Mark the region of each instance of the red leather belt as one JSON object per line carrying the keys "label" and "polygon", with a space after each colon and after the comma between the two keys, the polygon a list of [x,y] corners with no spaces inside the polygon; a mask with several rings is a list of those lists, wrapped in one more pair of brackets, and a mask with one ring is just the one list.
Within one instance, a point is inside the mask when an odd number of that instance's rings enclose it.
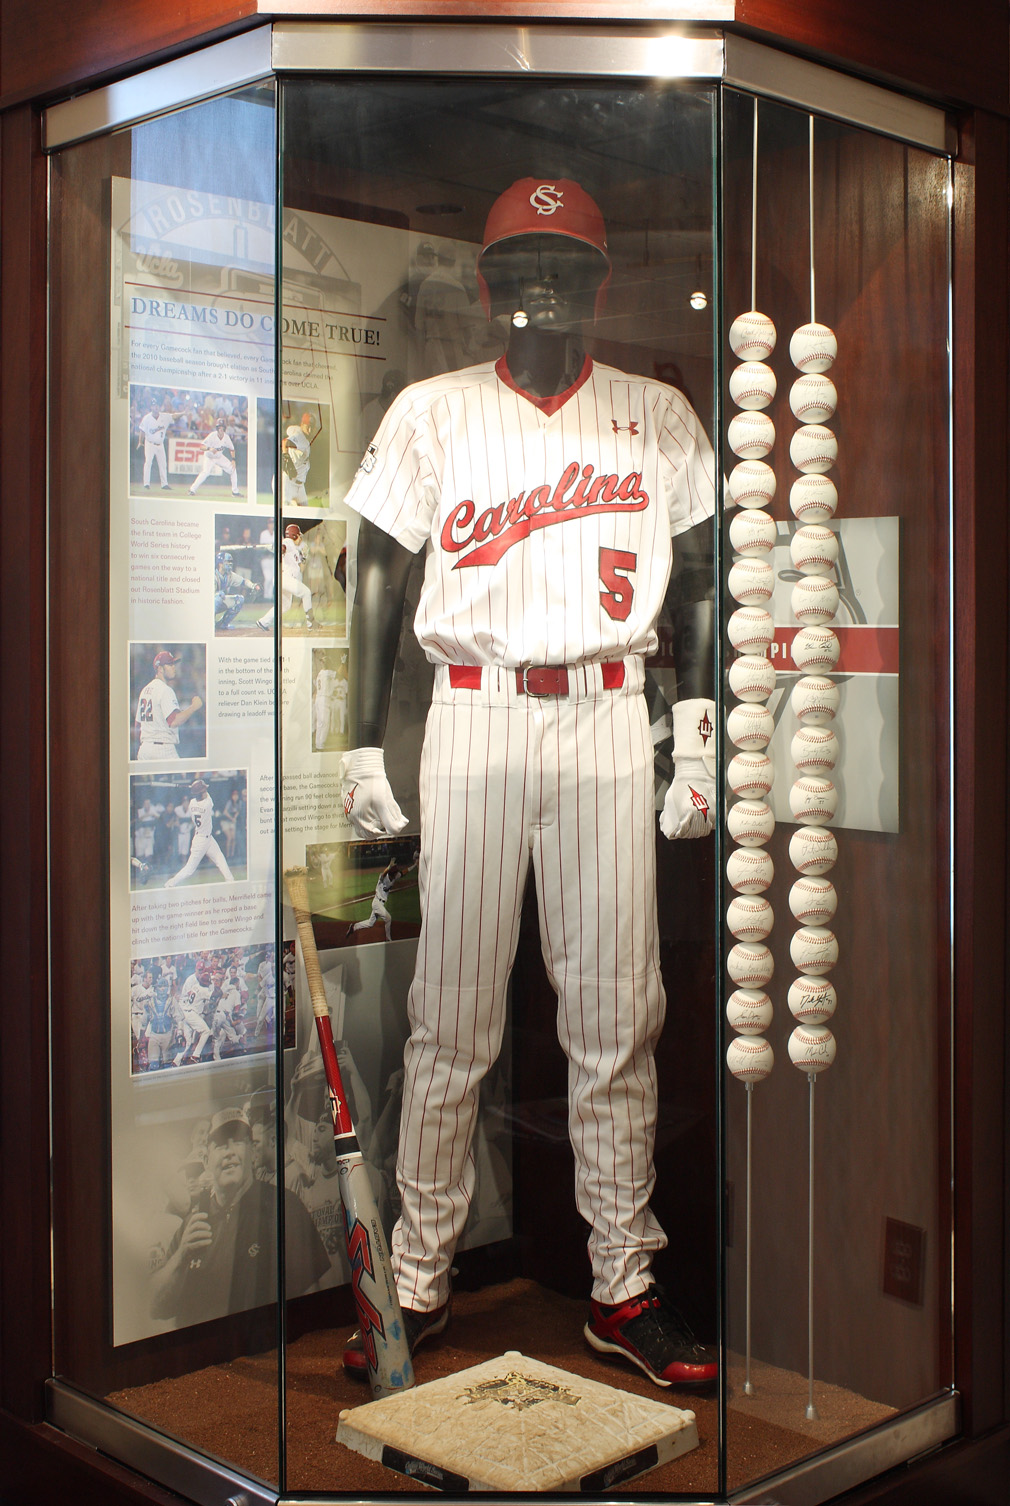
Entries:
{"label": "red leather belt", "polygon": [[[517,693],[541,697],[553,696],[564,697],[570,694],[570,676],[579,670],[568,666],[531,666],[514,670]],[[449,686],[460,689],[480,689],[485,667],[449,665]],[[603,689],[617,689],[623,686],[625,678],[624,662],[605,662],[600,666]]]}

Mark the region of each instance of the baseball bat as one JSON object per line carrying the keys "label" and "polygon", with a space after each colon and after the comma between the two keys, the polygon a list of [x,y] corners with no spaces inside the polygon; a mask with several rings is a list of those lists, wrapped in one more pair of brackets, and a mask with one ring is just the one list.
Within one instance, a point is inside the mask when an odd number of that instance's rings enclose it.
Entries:
{"label": "baseball bat", "polygon": [[414,1385],[414,1376],[386,1241],[368,1174],[345,1098],[311,920],[307,889],[307,868],[286,870],[285,881],[296,923],[322,1057],[333,1122],[335,1150],[352,1289],[374,1399],[398,1393]]}

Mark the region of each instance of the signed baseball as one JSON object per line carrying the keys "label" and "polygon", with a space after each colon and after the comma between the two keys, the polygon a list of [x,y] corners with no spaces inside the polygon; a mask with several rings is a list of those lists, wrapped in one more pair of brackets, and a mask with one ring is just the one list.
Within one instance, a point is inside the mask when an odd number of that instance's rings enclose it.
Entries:
{"label": "signed baseball", "polygon": [[773,1005],[767,994],[761,990],[755,989],[738,988],[730,996],[726,1005],[726,1017],[731,1027],[741,1035],[752,1036],[763,1033],[773,1019]]}
{"label": "signed baseball", "polygon": [[758,607],[740,607],[732,613],[727,624],[727,634],[732,645],[739,653],[764,656],[774,636],[774,621],[766,609]]}
{"label": "signed baseball", "polygon": [[[742,458],[750,460],[761,459],[771,451],[775,441],[775,428],[770,418],[759,412],[744,412],[735,415],[730,421],[727,431],[728,443],[733,452]],[[830,468],[826,464],[823,469]]]}
{"label": "signed baseball", "polygon": [[792,689],[790,702],[793,713],[805,725],[827,725],[833,721],[837,712],[840,696],[839,688],[831,678],[823,675],[804,675],[799,678]]}
{"label": "signed baseball", "polygon": [[770,1074],[774,1064],[774,1054],[771,1046],[765,1038],[759,1035],[739,1035],[729,1042],[726,1054],[727,1065],[732,1075],[739,1080],[754,1083],[762,1081]]}
{"label": "signed baseball", "polygon": [[748,654],[739,656],[731,662],[728,673],[729,690],[740,700],[747,702],[765,702],[776,684],[776,674],[774,666],[766,656]]}
{"label": "signed baseball", "polygon": [[[805,473],[823,473],[831,469],[837,460],[838,449],[836,436],[831,429],[818,424],[806,424],[794,431],[789,446],[790,459],[796,468]],[[734,423],[747,415],[738,415],[730,424]]]}
{"label": "signed baseball", "polygon": [[790,542],[790,555],[793,566],[803,574],[828,574],[836,563],[839,551],[837,536],[833,530],[821,524],[804,523],[795,531]]}
{"label": "signed baseball", "polygon": [[791,510],[800,523],[824,523],[834,516],[838,502],[837,488],[831,478],[824,474],[810,473],[799,476],[791,486],[789,501]]}
{"label": "signed baseball", "polygon": [[838,737],[828,728],[801,726],[793,737],[790,748],[791,759],[799,772],[826,775],[834,769],[840,750]]}
{"label": "signed baseball", "polygon": [[761,894],[770,886],[774,876],[774,865],[772,859],[763,849],[742,847],[731,852],[726,864],[726,874],[728,883],[736,892],[746,894]]}
{"label": "signed baseball", "polygon": [[743,460],[735,465],[728,478],[728,487],[731,498],[740,508],[762,508],[773,500],[776,490],[776,478],[774,470],[766,462],[758,460]]}
{"label": "signed baseball", "polygon": [[764,989],[770,981],[774,970],[774,962],[770,950],[762,943],[749,943],[739,942],[732,947],[727,956],[727,970],[734,983],[739,987],[755,989]]}
{"label": "signed baseball", "polygon": [[797,327],[790,338],[789,351],[793,365],[803,372],[821,373],[831,368],[837,354],[837,341],[833,331],[824,325],[814,321]]}
{"label": "signed baseball", "polygon": [[737,317],[730,326],[729,341],[733,353],[742,361],[765,361],[775,348],[776,332],[773,321],[761,312],[752,309]]}
{"label": "signed baseball", "polygon": [[795,417],[803,424],[824,422],[833,415],[837,407],[837,391],[830,378],[821,374],[803,374],[793,383],[789,397],[790,407]]}
{"label": "signed baseball", "polygon": [[735,405],[745,410],[761,410],[766,408],[775,397],[777,382],[772,369],[762,361],[744,361],[732,371],[729,378],[729,388],[730,396]]}
{"label": "signed baseball", "polygon": [[812,775],[802,775],[791,787],[789,795],[790,811],[795,821],[808,826],[823,826],[831,821],[837,808],[837,790],[829,779]]}
{"label": "signed baseball", "polygon": [[834,631],[826,626],[811,625],[802,628],[796,633],[791,646],[791,656],[797,667],[803,671],[817,670],[829,671],[837,664],[840,652],[839,640]]}
{"label": "signed baseball", "polygon": [[727,583],[730,594],[742,605],[765,605],[771,598],[774,585],[774,572],[771,563],[765,559],[748,557],[736,561],[729,569]]}
{"label": "signed baseball", "polygon": [[730,809],[727,816],[727,829],[731,838],[743,846],[750,848],[762,846],[770,839],[775,827],[774,815],[768,804],[761,800],[745,799],[737,802]]}
{"label": "signed baseball", "polygon": [[740,798],[761,800],[771,791],[774,779],[774,767],[772,761],[763,751],[738,752],[730,761],[727,767],[727,781],[732,792]]}
{"label": "signed baseball", "polygon": [[816,1074],[828,1068],[835,1061],[836,1045],[832,1032],[825,1026],[803,1024],[796,1027],[790,1036],[787,1047],[790,1060],[799,1069],[809,1074]]}
{"label": "signed baseball", "polygon": [[788,900],[791,912],[796,920],[805,925],[824,925],[833,918],[837,908],[837,893],[830,878],[801,876],[795,881],[790,890]]}
{"label": "signed baseball", "polygon": [[790,604],[793,615],[801,625],[821,625],[833,619],[838,610],[839,598],[837,587],[828,577],[819,575],[808,575],[795,584],[791,591]]}
{"label": "signed baseball", "polygon": [[778,531],[776,522],[765,512],[757,508],[749,508],[734,514],[729,525],[730,542],[735,552],[745,557],[766,557],[776,545]]}
{"label": "signed baseball", "polygon": [[747,751],[766,748],[774,732],[774,718],[766,708],[757,703],[744,703],[732,708],[727,718],[727,734],[730,740],[736,747]]}
{"label": "signed baseball", "polygon": [[804,976],[794,981],[788,990],[787,1002],[792,1015],[804,1025],[820,1025],[834,1014],[837,1004],[837,996],[834,986],[825,978]]}
{"label": "signed baseball", "polygon": [[727,908],[726,920],[728,928],[734,937],[741,941],[762,941],[768,936],[774,926],[774,915],[772,907],[766,899],[752,895],[736,895]]}
{"label": "signed baseball", "polygon": [[789,843],[789,858],[794,868],[803,875],[821,876],[834,867],[838,854],[837,842],[832,832],[826,828],[800,825],[794,832]]}
{"label": "signed baseball", "polygon": [[806,975],[820,976],[830,971],[837,962],[839,950],[837,940],[832,931],[824,926],[804,926],[795,931],[790,941],[790,957],[798,971]]}

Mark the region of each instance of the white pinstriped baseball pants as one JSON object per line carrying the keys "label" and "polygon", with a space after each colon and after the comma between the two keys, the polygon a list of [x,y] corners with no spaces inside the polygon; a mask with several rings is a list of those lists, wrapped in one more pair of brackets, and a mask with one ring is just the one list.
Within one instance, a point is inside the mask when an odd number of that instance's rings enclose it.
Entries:
{"label": "white pinstriped baseball pants", "polygon": [[558,1036],[569,1062],[569,1131],[574,1153],[576,1204],[588,1225],[594,1297],[614,1304],[645,1289],[653,1253],[667,1242],[649,1207],[657,1100],[654,1049],[665,1017],[656,921],[653,753],[639,660],[628,660],[622,690],[603,690],[597,665],[573,673],[573,695],[540,699],[517,694],[514,671],[486,670],[481,690],[452,690],[445,669],[438,669],[421,760],[421,928],[415,976],[408,998],[409,1023],[398,1167],[403,1212],[392,1237],[400,1302],[419,1312],[440,1306],[448,1296],[450,1262],[467,1216],[475,1175],[471,1148],[481,1081],[502,1045],[506,988],[517,945],[522,898],[530,862],[535,870],[543,956],[558,997]]}

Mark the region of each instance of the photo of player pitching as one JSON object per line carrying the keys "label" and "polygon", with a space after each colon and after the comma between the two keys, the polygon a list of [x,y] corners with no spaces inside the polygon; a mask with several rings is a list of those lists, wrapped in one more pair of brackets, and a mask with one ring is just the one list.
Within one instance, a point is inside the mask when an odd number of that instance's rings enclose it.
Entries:
{"label": "photo of player pitching", "polygon": [[249,398],[241,394],[208,392],[146,384],[130,384],[130,494],[197,496],[211,500],[245,495],[248,457]]}
{"label": "photo of player pitching", "polygon": [[341,751],[347,748],[348,654],[346,649],[313,648],[312,654],[312,746],[314,751]]}
{"label": "photo of player pitching", "polygon": [[206,644],[197,643],[133,642],[130,646],[131,761],[140,762],[203,758],[206,754]]}
{"label": "photo of player pitching", "polygon": [[381,840],[349,843],[312,844],[306,850],[313,924],[319,947],[326,948],[399,940],[419,935],[420,923],[418,881],[419,839],[401,836],[398,840]]}
{"label": "photo of player pitching", "polygon": [[182,886],[243,882],[247,879],[247,771],[191,771],[131,776],[131,888],[170,889]]}

